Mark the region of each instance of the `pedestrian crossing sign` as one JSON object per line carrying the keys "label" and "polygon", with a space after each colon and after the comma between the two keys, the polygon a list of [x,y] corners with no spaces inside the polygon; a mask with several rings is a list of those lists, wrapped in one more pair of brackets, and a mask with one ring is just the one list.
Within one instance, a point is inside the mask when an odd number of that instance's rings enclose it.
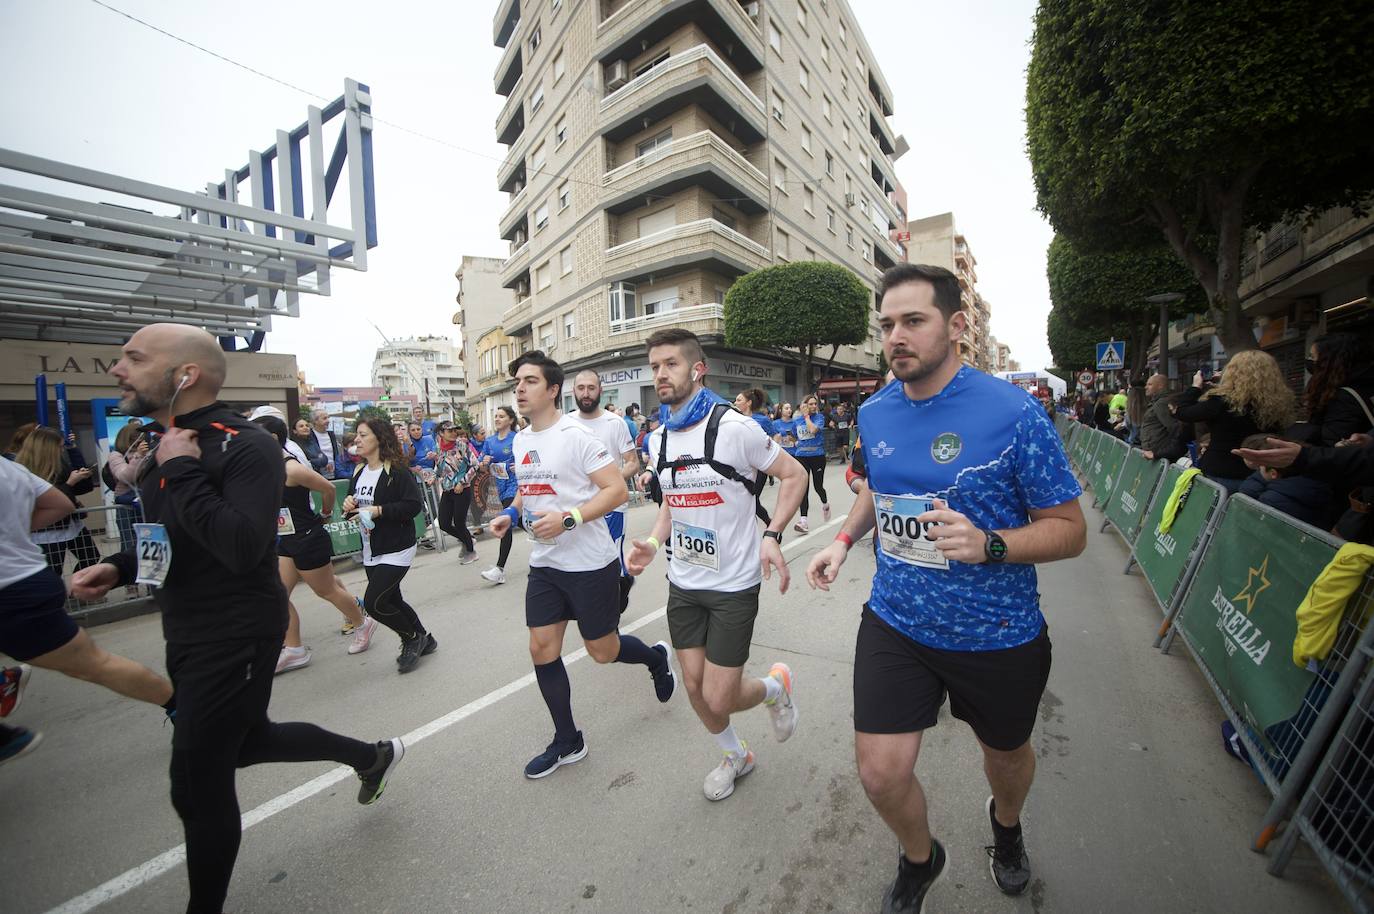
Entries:
{"label": "pedestrian crossing sign", "polygon": [[1111,341],[1096,343],[1097,370],[1101,371],[1124,370],[1124,341]]}

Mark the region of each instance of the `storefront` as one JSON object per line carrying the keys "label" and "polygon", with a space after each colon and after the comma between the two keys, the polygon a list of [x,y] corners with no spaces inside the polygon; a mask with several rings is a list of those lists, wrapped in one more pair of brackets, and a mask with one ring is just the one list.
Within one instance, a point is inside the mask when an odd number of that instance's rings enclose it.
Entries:
{"label": "storefront", "polygon": [[[788,366],[707,350],[707,385],[722,396],[732,400],[740,391],[756,387],[762,389],[772,404],[796,397],[795,370]],[[645,360],[637,362],[618,362],[594,367],[600,377],[603,390],[602,405],[615,404],[623,408],[635,402],[645,411],[659,404],[649,363]],[[570,376],[563,400],[566,410],[574,409]]]}

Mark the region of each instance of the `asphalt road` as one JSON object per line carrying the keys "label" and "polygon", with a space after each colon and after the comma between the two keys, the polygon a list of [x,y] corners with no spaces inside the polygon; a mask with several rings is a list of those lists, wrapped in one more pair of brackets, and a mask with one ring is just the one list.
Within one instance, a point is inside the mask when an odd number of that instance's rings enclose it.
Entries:
{"label": "asphalt road", "polygon": [[[460,568],[456,550],[423,554],[405,582],[405,593],[441,644],[413,675],[395,674],[395,636],[380,633],[369,652],[350,658],[333,609],[301,588],[296,595],[314,664],[275,679],[273,718],[310,721],[368,740],[407,733],[410,749],[381,802],[360,808],[353,774],[326,764],[261,766],[240,772],[239,793],[248,826],[226,909],[233,912],[863,912],[876,911],[895,864],[896,842],[865,799],[852,762],[851,685],[853,638],[873,566],[867,540],[857,546],[831,593],[810,592],[801,576],[806,559],[838,529],[832,525],[805,539],[788,534],[794,587],[783,597],[767,583],[748,672],[760,676],[778,658],[796,672],[801,727],[786,745],[772,742],[762,709],[736,717],[736,728],[758,753],[758,767],[724,803],[705,801],[700,783],[719,755],[682,694],[660,706],[643,668],[595,665],[569,637],[574,710],[591,747],[587,759],[536,783],[522,777],[523,764],[549,741],[551,726],[531,674],[523,616],[526,546],[519,534],[505,586],[489,586],[477,575],[495,559],[495,543],[479,540],[482,562]],[[950,866],[926,910],[972,912],[1330,912],[1343,905],[1310,855],[1301,850],[1284,880],[1271,878],[1247,844],[1269,796],[1248,770],[1222,753],[1218,733],[1221,712],[1184,649],[1162,656],[1150,646],[1160,615],[1140,577],[1120,575],[1126,549],[1114,533],[1097,534],[1100,514],[1089,508],[1090,544],[1083,557],[1041,569],[1042,598],[1054,646],[1054,666],[1035,736],[1040,768],[1023,820],[1035,876],[1029,892],[1017,899],[1001,896],[988,876],[982,762],[969,729],[946,714],[926,739],[918,769],[930,800],[933,829],[950,851]],[[0,909],[10,914],[53,911],[156,912],[183,910],[186,896],[179,823],[168,801],[169,730],[160,711],[40,670],[13,722],[44,731],[43,746],[0,770]],[[162,669],[159,619],[147,616],[96,628],[100,644]],[[650,642],[667,637],[661,564],[637,585],[625,625]],[[838,466],[827,480],[838,520],[851,502]],[[630,535],[647,533],[652,507],[631,510]],[[342,574],[360,592],[361,571]]]}

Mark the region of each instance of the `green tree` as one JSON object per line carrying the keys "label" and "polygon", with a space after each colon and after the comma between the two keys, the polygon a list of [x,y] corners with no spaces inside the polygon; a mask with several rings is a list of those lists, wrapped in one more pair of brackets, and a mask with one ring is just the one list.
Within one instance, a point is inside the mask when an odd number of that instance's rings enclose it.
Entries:
{"label": "green tree", "polygon": [[1147,349],[1159,330],[1159,306],[1146,301],[1147,296],[1165,292],[1181,292],[1185,298],[1170,306],[1170,318],[1175,319],[1207,309],[1207,299],[1181,262],[1162,242],[1112,251],[1085,250],[1060,234],[1053,239],[1047,251],[1047,275],[1052,305],[1050,332],[1056,336],[1069,362],[1061,361],[1053,337],[1050,342],[1058,367],[1070,368],[1095,365],[1095,343],[1114,338],[1125,340],[1133,377],[1140,378],[1144,371]]}
{"label": "green tree", "polygon": [[392,420],[390,415],[384,408],[374,405],[359,408],[357,415],[357,421],[369,418],[376,418],[390,425]]}
{"label": "green tree", "polygon": [[832,347],[828,361],[832,363],[839,346],[863,343],[867,337],[872,294],[852,271],[837,264],[802,260],[760,269],[739,278],[726,293],[724,304],[725,339],[728,346],[758,348],[795,348],[800,354],[800,385],[805,391],[813,388],[812,368],[819,346]]}
{"label": "green tree", "polygon": [[1241,255],[1246,236],[1285,220],[1305,219],[1328,207],[1348,206],[1362,214],[1374,184],[1374,69],[1369,66],[1368,47],[1374,16],[1368,3],[1331,3],[1326,0],[1251,0],[1245,4],[1168,0],[1156,3],[1103,3],[1098,0],[1043,0],[1036,15],[1027,89],[1028,148],[1040,207],[1058,231],[1081,243],[1113,248],[1146,232],[1165,239],[1206,293],[1221,342],[1231,353],[1256,346],[1239,298]]}

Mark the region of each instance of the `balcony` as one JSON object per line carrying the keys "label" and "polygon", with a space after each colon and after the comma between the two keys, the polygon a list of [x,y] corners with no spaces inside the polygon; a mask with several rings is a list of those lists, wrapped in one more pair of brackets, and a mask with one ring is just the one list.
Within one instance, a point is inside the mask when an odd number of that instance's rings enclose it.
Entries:
{"label": "balcony", "polygon": [[520,0],[500,0],[493,22],[493,40],[495,45],[499,47],[506,47],[520,21],[521,13]]}
{"label": "balcony", "polygon": [[870,110],[869,117],[869,127],[871,136],[881,153],[890,160],[896,148],[896,140],[884,118],[879,117],[876,113]]}
{"label": "balcony", "polygon": [[528,240],[516,247],[514,247],[502,268],[500,275],[502,286],[508,288],[514,287],[522,273],[527,274],[529,270],[530,248]]}
{"label": "balcony", "polygon": [[746,14],[738,0],[671,0],[659,3],[629,2],[597,25],[594,57],[603,64],[616,60],[629,60],[642,53],[643,49],[657,44],[685,25],[694,24],[709,36],[717,47],[730,49],[729,56],[740,72],[751,73],[763,66],[764,50],[758,24]]}
{"label": "balcony", "polygon": [[763,103],[734,71],[710,47],[700,45],[672,57],[606,95],[599,103],[600,130],[611,142],[618,142],[643,129],[644,123],[652,123],[689,104],[697,104],[733,132],[742,144],[747,146],[764,140],[765,111]]}
{"label": "balcony", "polygon": [[497,139],[499,143],[510,146],[514,146],[524,132],[526,122],[524,100],[521,94],[517,93],[511,96],[503,107],[500,118],[496,124]]}
{"label": "balcony", "polygon": [[525,163],[526,143],[516,143],[508,152],[505,158],[497,168],[498,190],[508,193],[513,192],[517,183],[523,184],[527,183]]}
{"label": "balcony", "polygon": [[602,273],[608,282],[635,279],[694,264],[705,264],[718,271],[726,273],[746,273],[770,265],[772,258],[766,247],[712,219],[703,219],[679,225],[606,249]]}
{"label": "balcony", "polygon": [[704,130],[675,140],[608,172],[603,176],[607,211],[618,214],[643,206],[643,194],[651,189],[659,196],[667,196],[689,186],[703,187],[720,199],[741,199],[740,209],[751,214],[763,212],[769,203],[767,177],[716,133]]}
{"label": "balcony", "polygon": [[645,342],[652,332],[666,326],[670,326],[690,330],[699,336],[722,335],[724,331],[723,316],[723,306],[717,302],[682,308],[611,322],[610,331],[616,347],[633,346]]}
{"label": "balcony", "polygon": [[523,331],[528,330],[532,324],[533,301],[528,295],[504,312],[501,323],[507,335],[513,337],[520,335]]}
{"label": "balcony", "polygon": [[518,33],[506,49],[495,71],[494,86],[496,93],[503,96],[510,96],[523,75],[523,59],[522,42]]}
{"label": "balcony", "polygon": [[[507,241],[512,240],[515,232],[522,224],[527,222],[528,188],[522,185],[519,191],[510,198],[507,209],[503,215],[499,224],[499,236]],[[525,229],[528,236],[528,228],[527,223]]]}

